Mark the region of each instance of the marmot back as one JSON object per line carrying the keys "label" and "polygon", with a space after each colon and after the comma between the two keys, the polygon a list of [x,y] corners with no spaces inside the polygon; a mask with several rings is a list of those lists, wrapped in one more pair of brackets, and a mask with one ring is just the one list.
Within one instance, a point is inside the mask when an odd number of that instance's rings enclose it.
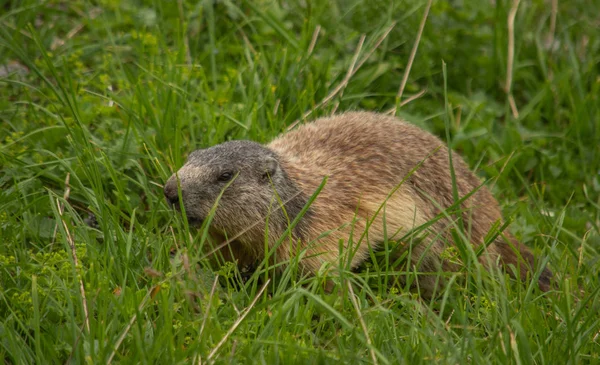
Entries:
{"label": "marmot back", "polygon": [[[305,272],[316,273],[324,263],[339,264],[339,240],[345,243],[344,252],[351,248],[356,251],[349,264],[354,269],[369,257],[369,248],[379,250],[385,240],[398,240],[411,230],[427,226],[428,233],[420,243],[412,246],[410,263],[425,273],[457,268],[440,257],[447,246],[454,244],[450,230],[462,223],[468,239],[475,247],[479,247],[492,227],[503,219],[498,204],[489,191],[455,152],[452,156],[458,195],[462,221],[442,213],[455,202],[447,148],[441,140],[417,127],[389,116],[365,112],[350,112],[305,124],[264,146],[251,142],[229,142],[193,153],[178,173],[186,213],[191,221],[204,219],[222,190],[212,224],[215,233],[237,238],[231,248],[229,257],[243,263],[264,257],[265,232],[268,227],[268,247],[273,247],[325,178],[327,183],[287,239],[275,249],[277,261],[285,261],[304,251],[299,265]],[[480,260],[486,267],[499,261],[521,267],[521,277],[525,279],[530,268],[534,268],[534,259],[529,249],[518,243],[509,233],[505,232],[489,245]],[[170,201],[177,202],[177,181],[175,175],[165,184],[165,194]],[[435,276],[418,278],[420,288],[427,294],[434,290]],[[545,269],[540,278],[540,287],[547,290],[551,274]],[[227,189],[219,179],[222,174],[236,176],[231,180],[220,178],[228,184]]]}

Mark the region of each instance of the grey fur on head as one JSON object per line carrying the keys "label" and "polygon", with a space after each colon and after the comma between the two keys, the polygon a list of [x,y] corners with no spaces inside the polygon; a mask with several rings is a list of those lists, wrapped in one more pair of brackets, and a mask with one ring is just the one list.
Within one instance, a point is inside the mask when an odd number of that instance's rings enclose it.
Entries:
{"label": "grey fur on head", "polygon": [[[187,161],[181,169],[166,182],[164,191],[169,203],[179,209],[178,177],[184,206],[189,223],[200,224],[207,216],[222,192],[211,226],[231,235],[242,231],[257,222],[257,217],[266,218],[271,215],[281,216],[279,200],[286,202],[286,213],[291,220],[302,208],[305,199],[299,200],[298,190],[280,167],[279,158],[275,152],[260,144],[250,141],[230,141],[205,149],[196,150],[190,154]],[[264,223],[257,225],[264,231]],[[281,222],[280,216],[272,222]]]}

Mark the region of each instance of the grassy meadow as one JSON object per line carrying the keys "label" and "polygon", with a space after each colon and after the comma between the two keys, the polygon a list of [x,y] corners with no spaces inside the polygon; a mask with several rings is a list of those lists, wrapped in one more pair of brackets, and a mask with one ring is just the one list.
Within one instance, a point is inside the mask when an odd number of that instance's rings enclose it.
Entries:
{"label": "grassy meadow", "polygon": [[[75,0],[0,0],[0,358],[6,364],[82,363],[201,364],[213,363],[410,364],[432,363],[507,364],[599,364],[600,358],[600,3],[595,0],[504,0],[428,1],[372,0],[245,0],[241,1]],[[554,289],[543,294],[533,279],[521,285],[501,270],[488,272],[451,249],[448,259],[466,263],[460,272],[443,274],[453,283],[429,301],[403,287],[385,285],[390,274],[375,259],[356,272],[343,271],[334,293],[325,293],[319,278],[295,278],[290,272],[274,277],[266,262],[253,272],[242,272],[232,264],[211,265],[202,249],[211,243],[204,229],[193,229],[167,206],[161,189],[166,179],[184,163],[190,151],[236,138],[267,142],[295,123],[346,110],[369,110],[392,113],[441,137],[486,181],[500,203],[514,235],[532,249],[554,273]],[[416,272],[395,273],[414,278]]]}

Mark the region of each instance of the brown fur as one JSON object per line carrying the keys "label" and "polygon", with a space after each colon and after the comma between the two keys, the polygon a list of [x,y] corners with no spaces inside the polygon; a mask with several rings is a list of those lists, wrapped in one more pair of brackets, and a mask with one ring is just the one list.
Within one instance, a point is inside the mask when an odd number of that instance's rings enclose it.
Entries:
{"label": "brown fur", "polygon": [[[275,249],[278,261],[291,259],[300,248],[306,248],[306,254],[300,263],[302,269],[315,274],[325,263],[337,264],[339,260],[339,241],[343,241],[346,251],[351,241],[356,251],[349,266],[354,269],[369,257],[369,248],[377,250],[386,239],[396,239],[413,229],[433,220],[454,203],[452,183],[447,149],[442,141],[417,127],[392,117],[366,112],[351,112],[328,118],[318,119],[279,137],[266,146],[266,150],[275,154],[283,177],[263,189],[277,190],[282,201],[292,201],[284,206],[293,216],[273,212],[272,196],[253,186],[249,199],[245,191],[239,190],[239,195],[247,199],[244,205],[266,206],[265,197],[271,196],[269,222],[269,245],[276,243],[287,228],[287,224],[298,212],[298,208],[316,191],[325,176],[329,178],[327,183],[299,225],[292,231],[291,238]],[[455,244],[449,231],[461,223],[454,216],[440,218],[427,229],[429,233],[421,243],[412,246],[410,264],[420,271],[456,270],[456,266],[440,258],[447,245]],[[493,225],[502,221],[500,207],[485,185],[475,192],[461,204],[460,214],[468,240],[475,249],[481,245]],[[223,209],[220,204],[215,215],[214,225],[230,237],[240,233],[234,249],[259,260],[264,256],[265,224],[259,224],[241,234],[244,228],[265,217],[250,211],[246,215],[229,212],[225,201]],[[479,259],[486,268],[498,261],[520,267],[520,277],[525,280],[530,269],[534,267],[534,259],[530,250],[505,231],[489,245]],[[481,182],[455,152],[453,162],[459,199],[481,186]],[[207,167],[203,164],[187,164],[178,172],[183,194],[186,188],[185,179],[193,170],[196,176]],[[435,276],[425,276],[418,281],[421,289],[426,293],[431,293],[435,284]],[[551,273],[545,268],[539,282],[541,289],[548,289]],[[172,197],[176,188],[174,175],[165,187],[165,194]],[[198,203],[184,194],[184,203],[192,209]],[[234,195],[241,187],[231,186]],[[395,237],[390,237],[396,232],[401,232]]]}

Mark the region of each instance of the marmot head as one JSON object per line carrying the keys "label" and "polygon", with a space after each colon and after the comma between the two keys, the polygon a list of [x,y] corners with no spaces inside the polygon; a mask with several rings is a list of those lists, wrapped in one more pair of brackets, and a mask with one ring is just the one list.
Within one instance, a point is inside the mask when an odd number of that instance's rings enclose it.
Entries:
{"label": "marmot head", "polygon": [[269,149],[257,143],[248,141],[231,141],[205,149],[197,150],[191,153],[183,167],[166,182],[164,189],[164,193],[169,203],[179,209],[178,178],[181,189],[182,200],[189,224],[199,225],[208,215],[221,193],[223,193],[218,203],[212,222],[213,227],[223,231],[231,236],[268,215],[271,207],[277,207],[275,191],[280,192],[280,186],[285,186],[287,178],[281,169],[277,155]]}

